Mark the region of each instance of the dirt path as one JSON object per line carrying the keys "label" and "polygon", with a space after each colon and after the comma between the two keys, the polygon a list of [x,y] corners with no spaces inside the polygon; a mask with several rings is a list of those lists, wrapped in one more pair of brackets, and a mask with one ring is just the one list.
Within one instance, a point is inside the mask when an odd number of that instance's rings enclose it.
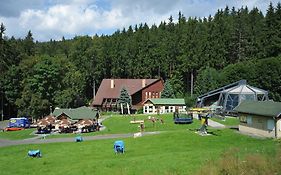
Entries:
{"label": "dirt path", "polygon": [[[38,137],[21,140],[15,140],[17,141],[9,140],[0,140],[0,147],[10,146],[14,145],[33,144],[42,144],[49,143],[68,142],[75,142],[75,136],[68,138],[58,138],[46,139],[38,138]],[[112,139],[122,138],[126,138],[133,137],[134,134],[133,133],[130,133],[126,134],[110,134],[106,135],[88,136],[84,136],[83,138],[85,141],[92,140]],[[158,134],[161,132],[143,132],[143,135],[151,135]]]}

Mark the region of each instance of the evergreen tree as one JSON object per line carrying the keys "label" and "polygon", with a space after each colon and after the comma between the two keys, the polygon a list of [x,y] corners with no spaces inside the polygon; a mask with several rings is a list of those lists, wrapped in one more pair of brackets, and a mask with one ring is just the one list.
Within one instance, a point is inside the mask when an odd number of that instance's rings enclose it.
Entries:
{"label": "evergreen tree", "polygon": [[175,98],[175,94],[173,89],[169,81],[170,80],[166,80],[165,85],[164,83],[164,88],[161,94],[161,98]]}
{"label": "evergreen tree", "polygon": [[195,84],[195,94],[200,95],[201,95],[211,90],[213,90],[217,88],[221,85],[221,79],[222,79],[219,72],[215,69],[210,67],[207,67],[207,68],[200,70],[198,74],[196,83]]}
{"label": "evergreen tree", "polygon": [[[267,13],[265,17],[265,34],[266,36],[264,40],[264,46],[266,54],[266,57],[278,56],[276,55],[280,54],[280,52],[279,47],[280,49],[280,39],[277,35],[281,32],[277,30],[281,28],[279,27],[278,29],[278,22],[280,25],[280,21],[277,20],[281,18],[276,16],[274,8],[271,2],[268,8]],[[279,11],[278,13],[280,13]]]}
{"label": "evergreen tree", "polygon": [[35,54],[35,50],[34,49],[35,45],[34,43],[32,34],[30,30],[29,30],[27,35],[24,40],[24,50],[27,55],[30,56]]}
{"label": "evergreen tree", "polygon": [[127,108],[127,105],[128,103],[130,108],[132,105],[131,97],[130,96],[126,88],[124,87],[123,86],[120,92],[120,95],[118,101],[118,103],[119,107],[122,103],[123,107],[123,108]]}

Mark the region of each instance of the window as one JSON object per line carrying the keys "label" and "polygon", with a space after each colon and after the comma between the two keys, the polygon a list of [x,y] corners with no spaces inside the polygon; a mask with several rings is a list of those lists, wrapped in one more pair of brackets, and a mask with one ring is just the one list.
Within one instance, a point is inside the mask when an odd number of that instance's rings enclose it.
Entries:
{"label": "window", "polygon": [[145,105],[144,108],[144,113],[148,113],[149,106]]}
{"label": "window", "polygon": [[247,116],[247,123],[248,125],[252,125],[252,116]]}
{"label": "window", "polygon": [[268,119],[267,122],[267,129],[269,130],[273,130],[275,127],[275,123],[273,119]]}
{"label": "window", "polygon": [[169,106],[165,106],[165,113],[169,113]]}
{"label": "window", "polygon": [[149,92],[145,92],[145,99],[147,99],[148,93]]}
{"label": "window", "polygon": [[151,98],[151,92],[149,92],[149,98]]}

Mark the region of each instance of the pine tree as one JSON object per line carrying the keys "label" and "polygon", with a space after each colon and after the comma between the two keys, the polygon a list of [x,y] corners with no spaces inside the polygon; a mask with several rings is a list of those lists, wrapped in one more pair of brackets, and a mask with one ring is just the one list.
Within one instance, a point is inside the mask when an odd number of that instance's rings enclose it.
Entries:
{"label": "pine tree", "polygon": [[165,81],[163,92],[161,94],[161,98],[175,98],[175,94],[171,85],[169,81],[170,80],[166,80],[166,83]]}
{"label": "pine tree", "polygon": [[118,105],[121,105],[122,103],[123,107],[127,108],[127,105],[128,103],[130,108],[132,104],[131,98],[126,88],[124,87],[123,86],[120,92],[120,95],[118,101]]}
{"label": "pine tree", "polygon": [[30,30],[29,30],[27,35],[24,40],[24,47],[25,53],[29,56],[34,55],[35,51],[34,50],[35,45],[34,47],[35,43],[34,45],[32,34]]}
{"label": "pine tree", "polygon": [[278,39],[279,39],[278,36],[279,31],[278,30],[278,24],[277,19],[278,19],[275,13],[274,7],[273,6],[271,2],[270,5],[269,5],[265,19],[265,25],[266,25],[265,29],[265,33],[266,37],[264,41],[265,41],[264,45],[267,57],[277,56],[279,54],[278,49],[278,44],[279,46]]}

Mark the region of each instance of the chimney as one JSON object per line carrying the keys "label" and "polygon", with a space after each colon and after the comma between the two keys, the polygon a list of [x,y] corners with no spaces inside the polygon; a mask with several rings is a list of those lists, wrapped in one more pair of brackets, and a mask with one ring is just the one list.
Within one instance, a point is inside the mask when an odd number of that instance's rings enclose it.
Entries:
{"label": "chimney", "polygon": [[112,90],[114,87],[114,81],[115,80],[111,79],[111,86],[110,86]]}
{"label": "chimney", "polygon": [[146,80],[144,79],[142,79],[142,87],[143,89],[146,85]]}

